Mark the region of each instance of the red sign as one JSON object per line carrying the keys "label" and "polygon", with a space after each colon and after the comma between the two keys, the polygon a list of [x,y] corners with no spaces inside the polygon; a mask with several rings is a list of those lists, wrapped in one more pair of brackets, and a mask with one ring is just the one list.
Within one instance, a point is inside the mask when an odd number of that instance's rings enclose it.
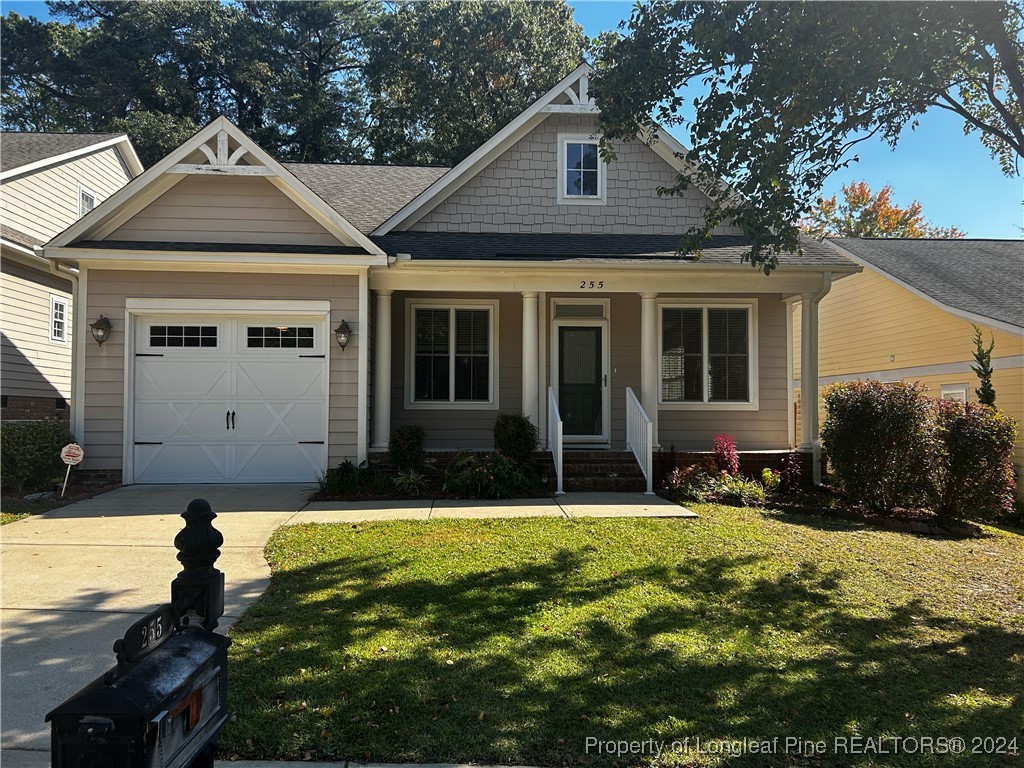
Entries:
{"label": "red sign", "polygon": [[60,455],[62,460],[68,465],[77,465],[84,459],[84,451],[82,447],[74,442],[64,447],[61,451]]}

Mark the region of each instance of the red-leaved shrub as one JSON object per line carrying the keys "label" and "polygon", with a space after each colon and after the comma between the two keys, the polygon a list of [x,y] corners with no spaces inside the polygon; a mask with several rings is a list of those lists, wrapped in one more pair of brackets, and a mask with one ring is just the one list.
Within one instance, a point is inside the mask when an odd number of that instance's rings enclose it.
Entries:
{"label": "red-leaved shrub", "polygon": [[719,471],[725,472],[734,477],[739,471],[739,457],[737,448],[734,439],[732,435],[716,434],[713,443],[713,453],[715,465]]}

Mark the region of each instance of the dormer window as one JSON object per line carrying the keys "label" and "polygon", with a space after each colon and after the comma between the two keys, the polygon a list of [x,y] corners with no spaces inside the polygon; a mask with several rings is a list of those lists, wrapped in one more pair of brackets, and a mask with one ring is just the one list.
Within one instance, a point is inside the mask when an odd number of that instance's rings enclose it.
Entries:
{"label": "dormer window", "polygon": [[597,136],[589,135],[560,135],[559,140],[559,176],[558,203],[563,204],[603,204],[606,199],[605,181],[606,167],[599,156]]}

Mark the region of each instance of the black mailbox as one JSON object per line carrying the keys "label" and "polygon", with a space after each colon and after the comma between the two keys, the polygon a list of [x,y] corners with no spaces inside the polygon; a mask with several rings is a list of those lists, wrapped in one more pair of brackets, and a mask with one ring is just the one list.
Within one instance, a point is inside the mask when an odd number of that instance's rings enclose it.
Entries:
{"label": "black mailbox", "polygon": [[187,525],[174,540],[184,568],[172,583],[172,601],[135,623],[115,645],[118,665],[51,711],[45,718],[51,725],[51,768],[212,768],[218,732],[227,721],[227,650],[231,640],[213,632],[223,611],[224,575],[213,567],[224,539],[212,526],[213,513],[207,501],[194,500],[183,515]]}

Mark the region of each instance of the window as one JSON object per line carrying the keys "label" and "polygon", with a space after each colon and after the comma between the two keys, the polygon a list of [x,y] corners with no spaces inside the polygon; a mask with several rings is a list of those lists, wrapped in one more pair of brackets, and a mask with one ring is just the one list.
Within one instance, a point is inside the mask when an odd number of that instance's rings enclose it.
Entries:
{"label": "window", "polygon": [[422,404],[460,403],[489,405],[493,403],[494,357],[494,305],[446,306],[430,306],[418,305],[411,308],[412,344],[411,402]]}
{"label": "window", "polygon": [[664,306],[661,311],[661,402],[668,404],[756,404],[755,315],[753,304],[738,306]]}
{"label": "window", "polygon": [[246,342],[248,348],[301,348],[310,349],[314,347],[314,327],[297,327],[273,326],[271,327],[247,327],[247,337]]}
{"label": "window", "polygon": [[968,384],[950,384],[941,386],[940,393],[941,399],[959,402],[967,402],[968,398]]}
{"label": "window", "polygon": [[93,210],[96,204],[96,198],[95,194],[83,186],[79,185],[79,218],[84,216],[92,210]]}
{"label": "window", "polygon": [[66,299],[51,294],[50,299],[50,341],[64,344],[67,340],[68,304]]}
{"label": "window", "polygon": [[150,347],[217,347],[218,342],[217,333],[217,326],[179,325],[154,325],[149,328]]}
{"label": "window", "polygon": [[559,165],[558,184],[558,202],[564,204],[603,204],[605,200],[605,185],[606,167],[600,158],[598,149],[599,143],[595,137],[583,135],[564,135],[559,138],[558,161]]}

